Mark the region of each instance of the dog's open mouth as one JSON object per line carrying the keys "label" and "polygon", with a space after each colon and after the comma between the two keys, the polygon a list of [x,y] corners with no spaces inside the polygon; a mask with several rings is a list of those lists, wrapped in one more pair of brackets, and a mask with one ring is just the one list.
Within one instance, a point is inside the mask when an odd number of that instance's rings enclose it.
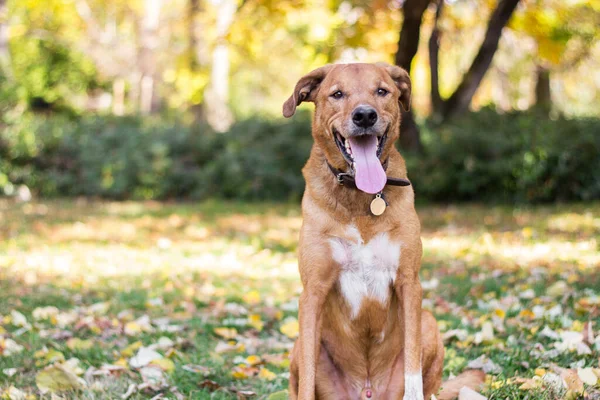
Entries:
{"label": "dog's open mouth", "polygon": [[[352,153],[352,148],[349,139],[344,138],[338,131],[334,129],[333,131],[334,133],[335,141],[338,147],[344,158],[350,166],[354,169],[354,157]],[[382,150],[385,145],[387,138],[388,134],[387,129],[383,136],[377,137],[377,146],[376,155],[378,158],[381,156]],[[367,135],[363,136],[366,137]]]}
{"label": "dog's open mouth", "polygon": [[354,136],[347,139],[342,136],[338,131],[334,130],[334,135],[335,141],[346,162],[350,165],[351,169],[354,172],[356,187],[365,192],[374,194],[380,192],[386,184],[387,178],[379,159],[383,148],[387,139],[387,129],[383,136],[369,135]]}

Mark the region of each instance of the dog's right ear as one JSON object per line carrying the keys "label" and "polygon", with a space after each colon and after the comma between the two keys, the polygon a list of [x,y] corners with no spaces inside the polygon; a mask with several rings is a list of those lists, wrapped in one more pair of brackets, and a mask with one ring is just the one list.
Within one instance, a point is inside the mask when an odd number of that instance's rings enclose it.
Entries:
{"label": "dog's right ear", "polygon": [[297,82],[293,93],[283,105],[283,116],[287,118],[293,116],[298,105],[305,101],[314,102],[316,95],[317,89],[327,74],[331,70],[333,66],[331,63],[315,70],[304,76]]}

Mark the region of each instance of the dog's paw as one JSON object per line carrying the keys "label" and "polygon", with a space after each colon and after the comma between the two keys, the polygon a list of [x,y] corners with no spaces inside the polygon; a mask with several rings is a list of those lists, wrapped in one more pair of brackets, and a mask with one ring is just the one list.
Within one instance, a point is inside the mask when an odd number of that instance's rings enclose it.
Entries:
{"label": "dog's paw", "polygon": [[405,377],[405,388],[403,400],[424,400],[423,389],[423,382],[421,374],[406,374]]}

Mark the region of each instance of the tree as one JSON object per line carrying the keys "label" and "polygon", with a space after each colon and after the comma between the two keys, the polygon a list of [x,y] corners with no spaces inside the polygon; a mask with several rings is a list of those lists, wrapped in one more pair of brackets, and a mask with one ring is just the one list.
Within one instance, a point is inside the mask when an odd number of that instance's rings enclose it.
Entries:
{"label": "tree", "polygon": [[588,57],[599,36],[597,27],[600,23],[600,5],[589,2],[568,2],[557,0],[537,0],[527,4],[523,12],[516,17],[511,24],[511,28],[531,39],[535,42],[535,50],[532,54],[532,60],[535,65],[535,96],[533,104],[533,108],[544,114],[548,114],[552,108],[551,83],[553,74],[567,71],[576,67],[580,62]]}
{"label": "tree", "polygon": [[439,93],[438,57],[440,34],[439,24],[444,4],[444,0],[437,0],[437,10],[433,29],[429,42],[429,46],[431,77],[431,94],[433,113],[444,121],[467,111],[473,97],[490,66],[497,49],[502,32],[516,8],[520,0],[499,0],[488,22],[486,33],[478,51],[468,71],[464,74],[461,82],[449,98],[443,100]]}
{"label": "tree", "polygon": [[11,76],[10,65],[9,39],[8,32],[8,13],[7,9],[6,0],[0,0],[0,74],[7,76]]}
{"label": "tree", "polygon": [[[398,48],[395,57],[395,64],[403,68],[410,74],[412,61],[416,54],[419,46],[420,33],[423,15],[431,0],[406,0],[402,7],[404,18],[400,32],[398,43]],[[402,111],[402,126],[400,138],[400,144],[403,149],[407,150],[420,152],[422,148],[419,129],[414,120],[412,110]]]}

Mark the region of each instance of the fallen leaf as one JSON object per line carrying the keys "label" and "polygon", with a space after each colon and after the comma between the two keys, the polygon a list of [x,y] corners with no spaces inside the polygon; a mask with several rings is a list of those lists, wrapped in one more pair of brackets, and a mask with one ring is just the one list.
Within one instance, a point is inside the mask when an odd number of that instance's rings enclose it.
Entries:
{"label": "fallen leaf", "polygon": [[135,384],[130,384],[127,391],[122,396],[121,394],[121,399],[125,400],[127,399],[137,391],[137,385]]}
{"label": "fallen leaf", "polygon": [[152,365],[148,365],[150,366],[145,366],[139,369],[139,372],[142,377],[144,382],[149,384],[155,387],[161,387],[166,385],[167,381],[163,371],[160,367]]}
{"label": "fallen leaf", "polygon": [[466,387],[461,388],[459,392],[458,400],[487,400],[487,397],[486,397],[471,389],[465,386]]}
{"label": "fallen leaf", "polygon": [[261,363],[262,361],[260,357],[256,355],[250,355],[245,359],[245,363],[252,366],[256,365]]}
{"label": "fallen leaf", "polygon": [[544,385],[550,389],[550,390],[556,394],[562,393],[566,387],[563,379],[559,375],[550,372],[545,374],[542,378]]}
{"label": "fallen leaf", "polygon": [[598,378],[594,372],[592,368],[578,368],[577,373],[578,377],[586,384],[590,386],[595,386],[598,382]]}
{"label": "fallen leaf", "polygon": [[210,375],[212,370],[208,367],[199,365],[189,364],[188,364],[183,366],[182,365],[182,369],[186,371],[200,374],[206,377]]}
{"label": "fallen leaf", "polygon": [[45,368],[36,375],[36,385],[42,394],[59,392],[71,390],[78,390],[83,388],[86,386],[86,382],[71,371],[70,369],[59,363],[56,363]]}
{"label": "fallen leaf", "polygon": [[259,314],[253,314],[248,317],[249,321],[248,324],[254,328],[259,331],[262,331],[264,324]]}
{"label": "fallen leaf", "polygon": [[0,336],[0,355],[9,356],[20,353],[24,350],[23,346],[18,344],[17,342],[10,338],[4,339]]}
{"label": "fallen leaf", "polygon": [[296,338],[299,334],[299,324],[297,319],[292,317],[286,319],[282,325],[281,324],[280,330],[283,334],[290,338]]}
{"label": "fallen leaf", "polygon": [[164,358],[161,354],[149,348],[145,347],[141,347],[138,351],[136,355],[129,360],[129,363],[132,368],[140,368],[146,366],[152,362]]}
{"label": "fallen leaf", "polygon": [[270,381],[271,381],[277,378],[276,374],[264,367],[260,369],[259,374],[258,373],[259,378],[264,379]]}
{"label": "fallen leaf", "polygon": [[542,385],[542,379],[538,376],[533,377],[535,378],[529,379],[521,379],[517,382],[519,383],[523,383],[519,386],[519,389],[524,390],[539,389]]}
{"label": "fallen leaf", "polygon": [[546,293],[551,296],[556,297],[558,297],[564,295],[568,287],[566,282],[562,281],[557,281],[552,285],[548,288],[546,289]]}
{"label": "fallen leaf", "polygon": [[234,328],[230,328],[220,327],[214,329],[214,333],[226,339],[234,339],[237,335],[238,331]]}
{"label": "fallen leaf", "polygon": [[221,388],[221,385],[216,382],[212,380],[207,380],[209,379],[205,380],[199,384],[199,387],[202,388],[209,390],[209,391],[213,392]]}
{"label": "fallen leaf", "polygon": [[490,359],[488,359],[485,355],[481,355],[481,356],[474,360],[468,362],[467,367],[471,369],[480,369],[487,373],[495,374],[499,374],[502,372],[502,368],[496,364]]}
{"label": "fallen leaf", "polygon": [[84,340],[77,338],[72,338],[66,341],[66,343],[68,348],[72,350],[86,350],[91,348],[95,345],[94,344],[91,340]]}
{"label": "fallen leaf", "polygon": [[7,368],[2,370],[3,374],[9,377],[10,377],[17,373],[18,371],[18,369],[16,368]]}
{"label": "fallen leaf", "polygon": [[27,327],[30,325],[29,324],[26,317],[21,313],[15,310],[12,310],[10,314],[11,318],[11,321],[12,325],[20,327]]}
{"label": "fallen leaf", "polygon": [[276,392],[269,395],[266,400],[288,400],[289,396],[287,389],[282,391]]}
{"label": "fallen leaf", "polygon": [[173,361],[167,358],[160,358],[162,359],[157,359],[152,361],[149,365],[153,365],[157,366],[167,373],[172,373],[175,369],[175,365]]}
{"label": "fallen leaf", "polygon": [[27,396],[27,394],[13,386],[10,386],[7,391],[8,397],[9,400],[26,400]]}

